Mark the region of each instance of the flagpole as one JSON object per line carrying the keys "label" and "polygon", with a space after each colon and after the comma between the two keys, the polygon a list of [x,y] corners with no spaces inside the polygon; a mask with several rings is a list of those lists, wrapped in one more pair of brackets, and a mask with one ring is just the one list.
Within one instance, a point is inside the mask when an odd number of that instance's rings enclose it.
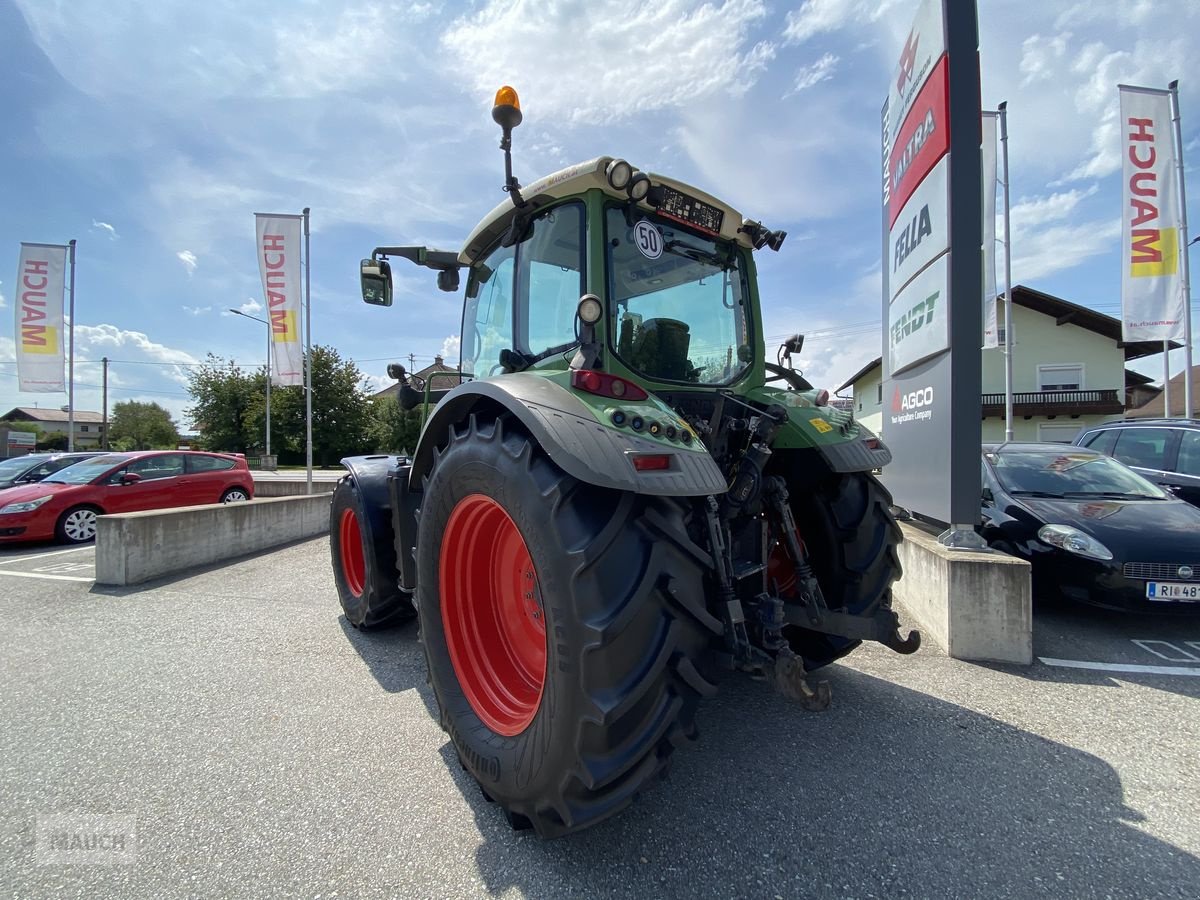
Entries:
{"label": "flagpole", "polygon": [[68,387],[68,451],[75,451],[74,383],[73,375],[74,361],[75,289],[75,262],[76,240],[72,238],[69,242],[70,285],[69,320]]}
{"label": "flagpole", "polygon": [[304,229],[305,296],[306,384],[306,482],[308,495],[313,493],[312,398],[312,363],[311,314],[310,249],[310,208],[306,207],[303,211]]}
{"label": "flagpole", "polygon": [[1013,350],[1014,346],[1012,301],[1010,225],[1009,216],[1010,208],[1007,117],[1007,101],[998,104],[1002,153],[1003,185],[1004,270],[1005,274],[1005,340],[1004,345],[1005,367],[1005,441],[1014,441],[1013,414]]}
{"label": "flagpole", "polygon": [[1181,267],[1184,315],[1184,341],[1185,357],[1184,380],[1184,417],[1190,419],[1193,411],[1192,398],[1192,343],[1189,257],[1188,250],[1188,231],[1182,137],[1178,98],[1178,79],[1169,83],[1169,87],[1176,153],[1175,157],[1178,174],[1178,183],[1181,217],[1179,225],[1180,237],[1179,245],[1182,253]]}
{"label": "flagpole", "polygon": [[1164,368],[1164,384],[1163,388],[1164,410],[1164,418],[1168,418],[1171,416],[1170,407],[1170,376],[1169,353],[1170,352],[1169,341],[1163,340],[1163,346]]}

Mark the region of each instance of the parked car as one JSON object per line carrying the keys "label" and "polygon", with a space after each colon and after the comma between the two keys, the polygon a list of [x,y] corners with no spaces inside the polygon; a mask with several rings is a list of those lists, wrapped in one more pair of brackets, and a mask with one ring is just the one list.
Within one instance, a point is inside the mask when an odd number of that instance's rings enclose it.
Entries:
{"label": "parked car", "polygon": [[1151,480],[1191,503],[1200,507],[1200,419],[1150,419],[1117,421],[1087,428],[1076,437],[1073,443],[1111,456]]}
{"label": "parked car", "polygon": [[23,484],[35,483],[60,470],[79,461],[100,455],[100,451],[89,452],[33,453],[18,457],[14,457],[0,462],[0,491]]}
{"label": "parked car", "polygon": [[231,455],[191,451],[146,451],[105,454],[78,462],[48,476],[39,483],[12,488],[0,494],[0,543],[14,541],[56,539],[71,543],[82,543],[95,538],[97,515],[247,500],[253,497],[253,481],[245,459]]}
{"label": "parked car", "polygon": [[1200,509],[1183,502],[1114,459],[1097,452],[1068,445],[1008,443],[983,447],[982,535],[992,547],[1031,561],[1034,597],[1055,597],[1124,610],[1200,610]]}

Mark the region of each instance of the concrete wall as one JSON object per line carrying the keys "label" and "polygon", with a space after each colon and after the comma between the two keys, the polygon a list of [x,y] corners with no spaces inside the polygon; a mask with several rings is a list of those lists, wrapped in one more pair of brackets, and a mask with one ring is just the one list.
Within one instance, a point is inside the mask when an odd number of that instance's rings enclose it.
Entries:
{"label": "concrete wall", "polygon": [[330,493],[266,499],[245,502],[130,513],[98,517],[96,544],[96,583],[129,586],[185,570],[226,560],[328,532]]}
{"label": "concrete wall", "polygon": [[1006,662],[1027,665],[1032,662],[1031,568],[1026,561],[998,553],[950,550],[939,544],[936,538],[906,523],[900,523],[905,537],[898,551],[905,575],[893,587],[894,598],[915,618],[924,636],[935,641],[951,657],[965,660]]}
{"label": "concrete wall", "polygon": [[[256,498],[268,498],[303,495],[307,493],[306,479],[302,476],[298,479],[270,479],[254,480],[254,493]],[[338,481],[313,480],[313,494],[331,493],[336,487]]]}

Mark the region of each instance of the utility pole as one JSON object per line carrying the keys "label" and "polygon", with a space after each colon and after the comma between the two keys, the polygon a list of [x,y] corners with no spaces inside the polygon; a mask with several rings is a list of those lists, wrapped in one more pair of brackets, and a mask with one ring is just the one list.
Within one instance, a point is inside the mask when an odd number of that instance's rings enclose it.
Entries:
{"label": "utility pole", "polygon": [[69,245],[70,277],[70,301],[69,314],[70,318],[69,333],[68,376],[68,451],[73,451],[75,447],[74,383],[74,335],[75,313],[75,274],[76,240],[71,238]]}
{"label": "utility pole", "polygon": [[106,357],[102,357],[102,368],[103,372],[102,389],[102,399],[103,418],[101,438],[101,448],[107,451],[109,448],[109,435],[107,387],[108,379],[108,371],[109,359]]}

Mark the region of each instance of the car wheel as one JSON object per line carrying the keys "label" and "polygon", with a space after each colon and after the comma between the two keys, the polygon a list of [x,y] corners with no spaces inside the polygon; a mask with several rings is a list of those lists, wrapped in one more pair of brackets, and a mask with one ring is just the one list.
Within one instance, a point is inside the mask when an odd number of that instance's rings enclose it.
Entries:
{"label": "car wheel", "polygon": [[97,510],[93,508],[80,506],[69,510],[61,516],[56,526],[56,533],[60,541],[79,544],[94,540],[96,534]]}
{"label": "car wheel", "polygon": [[223,493],[220,499],[221,503],[241,502],[249,500],[247,492],[241,488],[230,488]]}

